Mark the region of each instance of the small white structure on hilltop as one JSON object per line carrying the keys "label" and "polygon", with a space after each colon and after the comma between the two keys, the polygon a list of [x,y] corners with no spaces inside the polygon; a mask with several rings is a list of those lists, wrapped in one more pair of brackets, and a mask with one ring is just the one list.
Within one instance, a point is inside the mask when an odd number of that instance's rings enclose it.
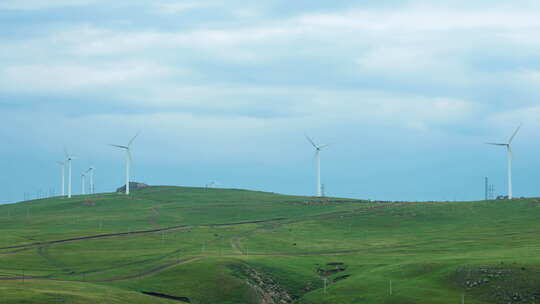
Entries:
{"label": "small white structure on hilltop", "polygon": [[[136,190],[146,188],[150,186],[146,184],[138,182],[130,182],[129,187],[132,190]],[[125,193],[126,189],[126,188],[125,184],[124,186],[117,188],[116,191],[118,193]]]}

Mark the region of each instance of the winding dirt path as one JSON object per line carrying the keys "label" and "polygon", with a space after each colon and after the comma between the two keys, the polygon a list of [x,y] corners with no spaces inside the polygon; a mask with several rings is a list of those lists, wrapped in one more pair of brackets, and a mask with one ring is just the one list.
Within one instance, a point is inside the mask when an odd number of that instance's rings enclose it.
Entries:
{"label": "winding dirt path", "polygon": [[177,260],[177,261],[154,267],[140,272],[136,274],[118,277],[115,277],[107,279],[90,281],[89,282],[101,283],[106,282],[123,281],[143,278],[163,271],[178,265],[187,263],[196,260],[200,259],[201,257],[197,256],[195,257],[191,257]]}
{"label": "winding dirt path", "polygon": [[143,230],[127,232],[114,233],[94,235],[58,240],[49,241],[37,242],[26,244],[16,245],[4,247],[0,247],[0,250],[17,249],[34,247],[39,246],[45,246],[57,244],[62,243],[74,242],[88,240],[135,235],[151,233],[183,230],[196,227],[214,227],[231,226],[263,223],[277,221],[282,221],[287,219],[285,218],[277,218],[275,219],[263,220],[228,223],[216,224],[196,225],[194,226],[182,225],[157,229]]}
{"label": "winding dirt path", "polygon": [[5,247],[1,247],[0,250],[13,249],[34,247],[39,246],[44,246],[56,244],[96,239],[115,237],[134,235],[159,232],[173,231],[187,229],[191,226],[182,225],[181,226],[177,226],[160,229],[156,229],[136,231],[128,232],[114,233],[94,235],[58,240],[39,242],[32,243]]}

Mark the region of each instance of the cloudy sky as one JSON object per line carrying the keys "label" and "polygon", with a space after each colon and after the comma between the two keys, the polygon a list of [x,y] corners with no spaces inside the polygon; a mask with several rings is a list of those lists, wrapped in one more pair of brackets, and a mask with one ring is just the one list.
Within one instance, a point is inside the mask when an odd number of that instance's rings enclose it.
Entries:
{"label": "cloudy sky", "polygon": [[0,152],[0,202],[11,202],[60,191],[60,170],[55,162],[63,159],[64,147],[79,157],[74,163],[74,193],[81,192],[80,172],[95,165],[97,192],[113,190],[123,182],[123,154],[106,144],[125,144],[139,129],[142,133],[133,144],[134,180],[155,184],[202,186],[214,180],[221,187],[245,188],[292,194],[312,194],[315,190],[314,151],[304,137],[304,131],[320,143],[333,143],[322,154],[322,177],[327,195],[390,200],[470,200],[483,198],[484,176],[489,176],[498,194],[506,193],[506,157],[504,149],[483,144],[487,141],[506,141],[518,124],[524,124],[514,143],[514,193],[518,196],[539,196],[540,177],[540,22],[538,1],[400,1],[254,1],[218,0],[175,1],[93,0],[1,0],[0,5],[0,109],[2,148]]}

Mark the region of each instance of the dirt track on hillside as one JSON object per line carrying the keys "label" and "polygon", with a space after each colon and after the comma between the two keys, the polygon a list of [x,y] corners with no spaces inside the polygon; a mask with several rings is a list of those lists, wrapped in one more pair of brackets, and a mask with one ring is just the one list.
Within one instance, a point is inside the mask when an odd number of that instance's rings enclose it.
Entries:
{"label": "dirt track on hillside", "polygon": [[17,249],[51,245],[63,243],[73,242],[96,239],[127,236],[151,233],[183,230],[196,227],[215,227],[230,226],[252,224],[263,223],[275,221],[279,221],[286,220],[286,218],[277,218],[275,219],[252,221],[229,223],[215,224],[211,224],[192,226],[184,225],[169,227],[158,229],[143,230],[128,232],[115,233],[103,234],[79,237],[59,240],[47,241],[3,247],[0,248],[2,250]]}

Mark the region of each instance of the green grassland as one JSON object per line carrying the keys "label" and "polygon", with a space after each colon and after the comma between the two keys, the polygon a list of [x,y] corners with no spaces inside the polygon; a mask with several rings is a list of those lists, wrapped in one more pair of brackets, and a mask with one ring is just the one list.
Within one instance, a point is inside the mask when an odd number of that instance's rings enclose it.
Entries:
{"label": "green grassland", "polygon": [[473,202],[409,203],[373,202],[349,199],[302,197],[242,190],[175,187],[149,187],[126,196],[117,193],[36,200],[0,206],[0,303],[245,303],[461,303],[463,297],[466,303],[540,303],[540,200],[527,199]]}

